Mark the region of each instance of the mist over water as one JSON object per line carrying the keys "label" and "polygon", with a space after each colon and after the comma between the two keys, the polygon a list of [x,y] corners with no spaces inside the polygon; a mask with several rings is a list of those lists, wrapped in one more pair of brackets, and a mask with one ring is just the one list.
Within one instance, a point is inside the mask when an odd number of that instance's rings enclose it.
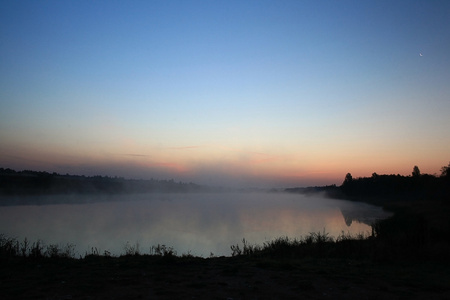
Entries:
{"label": "mist over water", "polygon": [[[283,236],[298,238],[307,234],[324,230],[336,238],[342,231],[355,234],[371,232],[370,224],[375,220],[384,218],[389,215],[380,208],[361,203],[329,199],[319,196],[307,196],[296,194],[274,193],[193,193],[189,194],[152,194],[105,196],[98,198],[94,196],[51,196],[38,198],[39,203],[58,203],[60,204],[0,206],[0,233],[17,238],[21,241],[26,237],[31,242],[41,239],[47,244],[59,244],[63,246],[68,243],[75,243],[77,254],[83,255],[94,247],[101,253],[108,251],[115,255],[125,254],[124,248],[127,242],[131,245],[139,244],[139,249],[142,254],[149,254],[151,246],[162,244],[173,247],[178,254],[189,253],[207,257],[212,253],[216,255],[231,255],[230,245],[240,243],[243,238],[253,244],[262,244],[267,241]],[[77,199],[77,204],[68,204],[63,202],[73,202]]]}

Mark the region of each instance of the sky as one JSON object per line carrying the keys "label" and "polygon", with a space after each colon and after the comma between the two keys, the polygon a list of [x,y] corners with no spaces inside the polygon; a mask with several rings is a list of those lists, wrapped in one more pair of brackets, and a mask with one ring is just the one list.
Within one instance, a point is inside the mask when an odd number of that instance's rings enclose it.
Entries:
{"label": "sky", "polygon": [[424,173],[437,174],[450,160],[450,1],[229,1],[0,1],[0,167],[85,175],[102,175],[141,179],[171,179],[202,184],[247,187],[288,187],[333,184],[340,185],[348,171],[355,177],[369,176],[373,173],[410,175],[415,164]]}

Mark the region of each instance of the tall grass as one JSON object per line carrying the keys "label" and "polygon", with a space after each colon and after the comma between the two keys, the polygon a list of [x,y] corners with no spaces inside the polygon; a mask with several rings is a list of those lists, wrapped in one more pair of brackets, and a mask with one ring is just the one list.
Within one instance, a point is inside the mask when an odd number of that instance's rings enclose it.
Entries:
{"label": "tall grass", "polygon": [[[44,244],[40,239],[32,243],[26,238],[21,242],[15,238],[8,237],[4,234],[0,234],[0,259],[5,258],[21,257],[26,258],[76,258],[75,245],[73,244],[68,244],[63,246],[56,244]],[[177,253],[173,247],[158,244],[158,245],[150,247],[149,255],[168,258],[169,257],[177,257]],[[124,256],[140,256],[145,254],[141,253],[139,243],[132,244],[128,242],[124,246]],[[89,253],[87,250],[84,256],[85,258],[98,257],[112,257],[111,253],[108,251],[101,252],[97,247],[92,247]],[[193,257],[193,255],[189,253],[181,255],[184,257]]]}
{"label": "tall grass", "polygon": [[261,257],[284,258],[298,258],[308,256],[320,257],[335,256],[345,256],[347,252],[338,250],[346,243],[347,248],[354,248],[354,243],[360,241],[366,241],[371,237],[362,233],[354,236],[342,232],[336,239],[324,231],[320,232],[312,232],[308,235],[303,237],[297,238],[281,237],[264,243],[263,245],[251,244],[243,238],[242,243],[242,247],[238,244],[231,246],[232,256],[248,256]]}
{"label": "tall grass", "polygon": [[52,244],[46,245],[40,240],[30,243],[26,237],[21,243],[15,238],[7,237],[0,233],[0,257],[4,258],[11,257],[19,257],[42,258],[46,257],[51,258],[75,258],[75,244],[67,244],[63,246],[56,244]]}
{"label": "tall grass", "polygon": [[[177,252],[172,248],[174,247],[169,247],[165,245],[161,245],[159,244],[156,246],[152,246],[150,249],[150,255],[160,256],[167,257],[175,257],[177,256]],[[187,257],[191,256],[193,256],[188,253],[189,254],[182,255]]]}

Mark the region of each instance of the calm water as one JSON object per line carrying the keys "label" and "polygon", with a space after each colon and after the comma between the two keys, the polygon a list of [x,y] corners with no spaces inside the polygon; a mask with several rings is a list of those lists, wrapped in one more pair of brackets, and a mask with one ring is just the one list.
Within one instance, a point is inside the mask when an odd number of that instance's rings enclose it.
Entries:
{"label": "calm water", "polygon": [[[328,199],[317,196],[305,196],[296,194],[254,193],[229,193],[217,194],[206,194],[123,195],[96,198],[95,196],[52,196],[33,199],[42,205],[20,205],[0,206],[0,233],[17,238],[21,241],[26,237],[32,242],[40,239],[46,244],[75,244],[77,254],[83,255],[95,246],[101,254],[106,250],[115,255],[125,254],[124,246],[128,242],[132,245],[139,244],[140,253],[148,253],[151,246],[161,244],[174,247],[178,254],[189,253],[207,257],[212,253],[216,255],[231,255],[230,245],[240,243],[243,237],[252,244],[260,244],[281,236],[297,237],[324,230],[336,238],[341,232],[364,233],[372,231],[369,225],[375,220],[390,216],[380,208],[361,203]],[[75,201],[79,204],[41,204]]]}

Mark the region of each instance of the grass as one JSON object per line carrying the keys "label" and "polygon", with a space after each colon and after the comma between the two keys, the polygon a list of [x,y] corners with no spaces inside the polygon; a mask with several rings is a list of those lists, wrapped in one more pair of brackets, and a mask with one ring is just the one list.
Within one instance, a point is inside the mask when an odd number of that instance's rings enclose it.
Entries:
{"label": "grass", "polygon": [[0,233],[0,257],[3,258],[17,257],[42,258],[46,257],[49,258],[75,258],[75,244],[68,244],[63,246],[56,244],[52,244],[46,245],[40,240],[35,241],[37,242],[30,243],[26,237],[21,243],[16,238],[7,237]]}
{"label": "grass", "polygon": [[[324,231],[322,232],[313,232],[306,236],[298,239],[292,239],[288,237],[282,237],[266,242],[262,245],[251,244],[245,239],[242,240],[242,244],[231,245],[231,256],[266,257],[277,257],[285,259],[290,258],[313,256],[314,257],[323,257],[342,252],[349,256],[362,255],[362,249],[360,244],[373,238],[372,236],[362,234],[354,235],[342,232],[336,239],[332,237]],[[25,238],[21,243],[19,240],[0,234],[0,258],[11,258],[15,257],[30,258],[76,258],[75,245],[71,244],[64,245],[52,244],[47,245],[41,240],[31,243]],[[149,252],[145,253],[141,251],[139,243],[132,244],[128,241],[124,246],[124,252],[119,256],[140,256],[145,255],[168,258],[193,258],[194,256],[189,252],[179,256],[174,248],[161,244],[150,247]],[[106,250],[102,254],[96,247],[92,247],[90,252],[85,253],[84,258],[89,257],[112,257],[111,253]],[[211,252],[210,258],[215,257]]]}

